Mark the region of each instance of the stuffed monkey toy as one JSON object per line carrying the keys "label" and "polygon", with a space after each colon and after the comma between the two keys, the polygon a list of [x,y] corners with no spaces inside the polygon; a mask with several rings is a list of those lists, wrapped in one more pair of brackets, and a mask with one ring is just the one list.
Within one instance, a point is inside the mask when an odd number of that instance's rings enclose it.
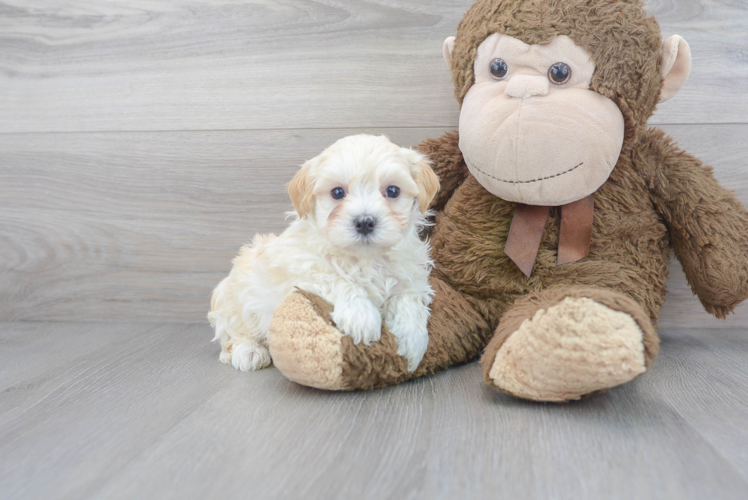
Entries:
{"label": "stuffed monkey toy", "polygon": [[357,345],[337,330],[330,317],[331,306],[315,296],[301,291],[291,295],[276,311],[268,340],[274,364],[286,377],[301,384],[331,390],[371,389],[429,374],[481,356],[484,380],[497,389],[524,399],[559,402],[581,399],[629,381],[647,371],[658,355],[657,318],[663,304],[670,252],[673,248],[693,290],[707,311],[722,319],[748,296],[748,213],[734,195],[716,182],[709,167],[679,148],[660,130],[646,126],[657,104],[675,95],[689,75],[691,58],[688,44],[676,34],[663,42],[657,21],[645,13],[641,0],[477,0],[443,47],[461,107],[459,131],[423,142],[417,149],[431,157],[442,187],[430,207],[438,213],[430,236],[435,266],[430,280],[435,293],[429,325],[429,347],[417,370],[409,372],[392,335],[384,328],[379,342]]}

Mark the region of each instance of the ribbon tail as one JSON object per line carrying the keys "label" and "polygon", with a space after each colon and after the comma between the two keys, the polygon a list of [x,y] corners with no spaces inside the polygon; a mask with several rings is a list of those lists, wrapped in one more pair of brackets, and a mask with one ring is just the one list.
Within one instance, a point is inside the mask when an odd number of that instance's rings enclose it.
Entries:
{"label": "ribbon tail", "polygon": [[544,230],[550,211],[550,207],[518,204],[515,209],[505,246],[505,253],[529,279],[534,266]]}
{"label": "ribbon tail", "polygon": [[582,199],[561,207],[561,216],[560,233],[558,249],[558,265],[575,262],[589,255],[593,223],[594,207],[594,195],[590,195]]}

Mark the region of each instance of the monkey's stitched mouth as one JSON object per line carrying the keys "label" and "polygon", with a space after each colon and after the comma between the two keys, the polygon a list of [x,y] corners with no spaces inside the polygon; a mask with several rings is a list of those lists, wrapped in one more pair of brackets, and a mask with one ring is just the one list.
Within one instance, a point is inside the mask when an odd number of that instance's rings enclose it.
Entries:
{"label": "monkey's stitched mouth", "polygon": [[484,175],[489,177],[500,182],[511,184],[523,184],[537,182],[550,179],[561,176],[568,173],[573,171],[583,165],[584,162],[581,162],[573,167],[564,171],[555,174],[540,178],[529,180],[523,180],[515,181],[502,179],[488,173],[478,168],[468,160],[465,157],[465,162],[472,168],[478,171]]}

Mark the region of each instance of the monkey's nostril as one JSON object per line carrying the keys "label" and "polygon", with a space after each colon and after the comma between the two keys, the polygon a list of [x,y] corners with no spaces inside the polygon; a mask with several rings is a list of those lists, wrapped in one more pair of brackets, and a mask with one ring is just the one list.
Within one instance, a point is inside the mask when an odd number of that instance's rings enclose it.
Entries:
{"label": "monkey's nostril", "polygon": [[357,232],[362,235],[367,235],[373,231],[376,225],[376,219],[371,217],[365,216],[363,217],[358,217],[354,220],[354,224]]}

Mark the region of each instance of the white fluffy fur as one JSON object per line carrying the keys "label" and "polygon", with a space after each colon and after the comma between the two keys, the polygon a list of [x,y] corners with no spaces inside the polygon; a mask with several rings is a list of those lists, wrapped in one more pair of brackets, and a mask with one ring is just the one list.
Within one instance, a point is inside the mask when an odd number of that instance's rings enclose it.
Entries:
{"label": "white fluffy fur", "polygon": [[[432,292],[427,279],[431,265],[428,244],[418,236],[427,220],[419,207],[424,209],[438,188],[438,183],[425,158],[417,152],[396,146],[383,137],[360,135],[344,138],[304,165],[288,188],[297,211],[291,225],[280,235],[257,235],[251,244],[242,247],[230,273],[214,290],[208,317],[222,346],[220,360],[246,372],[268,366],[271,361],[267,346],[268,329],[275,309],[296,287],[319,295],[334,306],[332,317],[339,329],[356,343],[377,341],[380,337],[382,317],[398,342],[399,354],[408,359],[408,369],[413,371],[421,361],[428,344],[427,325]],[[363,237],[354,228],[354,218],[362,216],[374,217],[377,221],[374,232]],[[336,187],[345,188],[346,197],[335,201],[330,192]],[[401,190],[397,198],[386,197],[386,188],[395,185]]]}

